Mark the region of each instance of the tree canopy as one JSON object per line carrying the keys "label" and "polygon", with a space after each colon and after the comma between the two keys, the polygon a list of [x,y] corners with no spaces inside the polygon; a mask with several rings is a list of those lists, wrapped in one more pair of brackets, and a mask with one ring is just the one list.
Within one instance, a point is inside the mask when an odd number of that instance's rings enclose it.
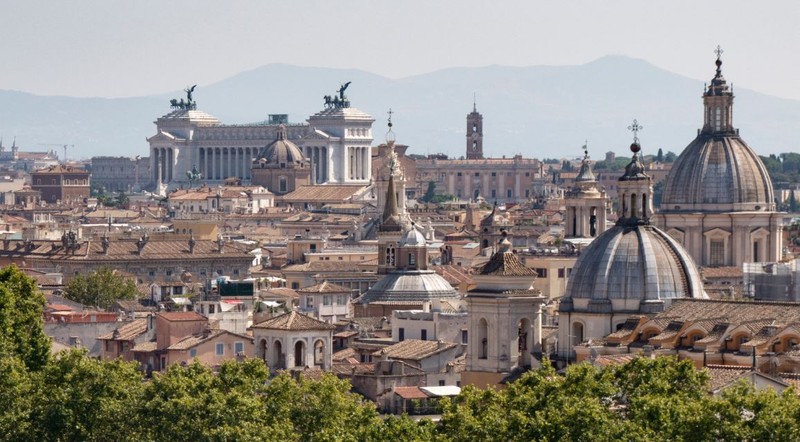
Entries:
{"label": "tree canopy", "polygon": [[110,268],[104,267],[84,275],[77,275],[70,280],[65,288],[65,297],[76,302],[106,310],[118,300],[132,300],[141,296],[133,280],[120,275]]}
{"label": "tree canopy", "polygon": [[442,400],[440,425],[427,420],[415,421],[406,416],[380,417],[374,405],[351,391],[351,384],[328,373],[316,381],[284,373],[272,378],[262,360],[223,363],[216,372],[200,364],[175,365],[147,381],[134,363],[91,359],[83,351],[62,352],[37,371],[28,370],[17,358],[0,359],[0,427],[4,440],[80,441],[127,440],[218,441],[454,441],[597,441],[642,440],[654,441],[699,440],[731,441],[750,440],[800,440],[800,399],[792,387],[781,395],[771,390],[757,392],[747,383],[736,384],[716,398],[708,394],[708,375],[688,362],[669,358],[639,358],[620,366],[597,368],[589,364],[575,364],[559,375],[546,361],[541,369],[528,372],[501,390],[480,390],[466,385],[459,396]]}
{"label": "tree canopy", "polygon": [[41,367],[47,362],[50,352],[50,339],[45,335],[43,325],[43,311],[45,303],[45,298],[38,289],[34,280],[28,277],[19,269],[12,265],[0,269],[0,360],[8,358],[16,358],[29,369],[37,369]]}

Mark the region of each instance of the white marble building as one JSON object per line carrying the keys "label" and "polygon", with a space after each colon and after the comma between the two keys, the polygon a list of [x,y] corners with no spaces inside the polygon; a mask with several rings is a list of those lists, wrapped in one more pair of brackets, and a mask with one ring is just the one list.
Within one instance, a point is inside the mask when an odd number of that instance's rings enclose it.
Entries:
{"label": "white marble building", "polygon": [[202,174],[202,180],[210,185],[222,183],[226,178],[235,177],[241,179],[244,185],[251,179],[252,164],[260,149],[274,141],[280,125],[285,124],[288,138],[301,148],[304,154],[310,161],[313,182],[319,184],[368,184],[371,177],[372,116],[352,107],[327,105],[325,109],[309,117],[306,123],[286,124],[285,115],[271,115],[269,121],[244,125],[234,125],[224,124],[215,117],[196,108],[196,104],[190,101],[190,105],[173,107],[173,111],[155,120],[156,134],[147,140],[150,145],[151,182],[166,185],[168,189],[190,185],[187,173],[194,168]]}

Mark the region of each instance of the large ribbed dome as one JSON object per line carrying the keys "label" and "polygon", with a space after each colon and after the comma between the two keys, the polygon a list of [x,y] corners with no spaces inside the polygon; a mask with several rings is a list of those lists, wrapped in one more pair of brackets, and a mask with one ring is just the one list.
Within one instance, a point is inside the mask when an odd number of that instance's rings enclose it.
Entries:
{"label": "large ribbed dome", "polygon": [[441,276],[431,270],[400,270],[389,273],[379,281],[357,300],[357,302],[366,303],[418,304],[420,302],[446,298],[459,298],[458,292]]}
{"label": "large ribbed dome", "polygon": [[733,94],[722,73],[721,49],[717,48],[716,74],[703,94],[704,110],[704,123],[696,138],[686,147],[674,164],[667,177],[661,205],[661,211],[691,211],[714,212],[747,211],[775,211],[773,189],[767,170],[758,156],[740,137],[733,124]]}
{"label": "large ribbed dome", "polygon": [[[666,179],[661,207],[664,211],[687,210],[720,210],[724,211],[741,210],[774,210],[774,198],[771,180],[763,163],[751,148],[736,134],[725,135],[708,133],[701,133],[678,157]],[[712,205],[724,205],[716,208]]]}
{"label": "large ribbed dome", "polygon": [[281,126],[278,130],[276,140],[260,150],[257,157],[256,162],[269,165],[284,167],[291,167],[295,165],[303,163],[306,159],[301,150],[298,146],[287,138],[285,127]]}
{"label": "large ribbed dome", "polygon": [[[601,234],[582,252],[571,273],[567,289],[567,296],[562,302],[562,310],[568,311],[580,309],[600,312],[604,311],[635,310],[646,312],[662,310],[664,300],[683,298],[706,298],[702,283],[693,261],[686,251],[668,235],[654,226],[646,225],[618,225]],[[589,305],[580,306],[577,300],[589,298]],[[613,308],[611,304],[618,300],[623,305]]]}

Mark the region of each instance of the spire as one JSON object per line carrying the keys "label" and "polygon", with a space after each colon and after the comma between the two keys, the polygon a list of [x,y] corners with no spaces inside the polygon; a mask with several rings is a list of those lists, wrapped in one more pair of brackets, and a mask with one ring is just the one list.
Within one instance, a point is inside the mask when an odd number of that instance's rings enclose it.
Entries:
{"label": "spire", "polygon": [[584,151],[584,155],[579,172],[575,179],[576,183],[585,182],[595,182],[596,178],[592,171],[591,164],[589,160],[588,149],[588,139],[582,147]]}
{"label": "spire", "polygon": [[477,113],[476,102],[476,94],[474,91],[473,96],[473,112]]}
{"label": "spire", "polygon": [[388,184],[387,190],[386,201],[382,218],[382,222],[385,222],[391,217],[400,215],[397,204],[397,200],[394,187],[394,178],[393,174],[390,174]]}
{"label": "spire", "polygon": [[718,45],[714,52],[717,56],[715,63],[716,67],[715,75],[710,84],[706,92],[706,95],[723,95],[729,93],[729,89],[721,69],[722,63],[721,56],[724,52],[719,45]]}

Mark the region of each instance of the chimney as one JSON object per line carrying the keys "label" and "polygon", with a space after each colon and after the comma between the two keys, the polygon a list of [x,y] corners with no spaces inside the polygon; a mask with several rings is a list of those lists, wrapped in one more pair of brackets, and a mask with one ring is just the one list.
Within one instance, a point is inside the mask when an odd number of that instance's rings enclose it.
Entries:
{"label": "chimney", "polygon": [[193,233],[192,233],[188,241],[189,253],[192,254],[194,253],[194,249],[196,244],[196,240],[194,238]]}
{"label": "chimney", "polygon": [[140,256],[141,255],[146,244],[148,243],[149,239],[146,233],[144,235],[137,240],[137,252]]}
{"label": "chimney", "polygon": [[101,242],[102,250],[104,255],[108,255],[108,250],[110,242],[108,237],[109,236],[105,235],[102,238]]}
{"label": "chimney", "polygon": [[224,239],[220,236],[217,241],[218,247],[218,251],[220,254],[224,253],[224,247],[225,243]]}

